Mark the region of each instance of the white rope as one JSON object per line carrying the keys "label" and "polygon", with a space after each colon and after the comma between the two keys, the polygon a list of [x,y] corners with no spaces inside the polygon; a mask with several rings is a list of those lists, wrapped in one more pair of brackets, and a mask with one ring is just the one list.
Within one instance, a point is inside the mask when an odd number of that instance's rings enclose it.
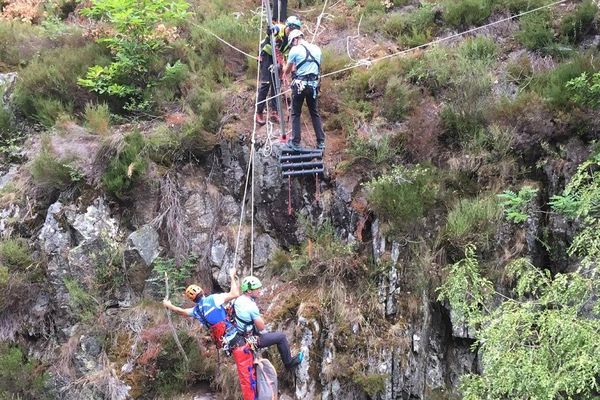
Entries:
{"label": "white rope", "polygon": [[[518,18],[528,14],[566,2],[568,0],[560,0],[555,2],[509,17],[505,18],[477,27],[439,39],[417,46],[388,55],[373,59],[374,60],[362,60],[350,66],[320,76],[322,78],[333,75],[363,66],[369,66],[377,62],[402,55],[436,44],[473,32],[492,26]],[[268,97],[260,103],[265,102],[292,91],[289,89],[274,96]]]}
{"label": "white rope", "polygon": [[312,43],[314,43],[315,39],[321,23],[321,21],[324,15],[326,7],[327,7],[328,0],[325,0],[321,14],[318,16],[316,25],[311,42]]}
{"label": "white rope", "polygon": [[[255,101],[253,124],[253,130],[252,134],[250,154],[248,162],[248,166],[244,188],[244,194],[242,200],[242,205],[241,209],[235,248],[234,255],[233,268],[236,268],[241,232],[241,228],[243,220],[247,195],[248,183],[251,174],[250,170],[252,167],[252,178],[253,176],[252,186],[254,186],[254,163],[255,141],[255,136],[257,128],[257,123],[256,119],[259,102]],[[252,206],[251,215],[252,220],[251,243],[251,274],[253,271],[253,257],[254,233],[253,228],[254,216],[253,197],[251,202]],[[260,80],[260,73],[261,61],[258,57],[258,65],[256,79],[256,99],[258,99]],[[262,17],[259,19],[261,20],[259,31],[259,42],[257,47],[260,54],[261,36],[263,28],[263,22]],[[264,3],[261,3],[261,16],[264,13]],[[254,196],[254,192],[252,187],[252,196]]]}
{"label": "white rope", "polygon": [[[252,55],[247,53],[221,38],[206,28],[202,26],[197,24],[192,24],[195,26],[203,30],[207,33],[211,35],[223,43],[235,50],[245,55],[246,56],[258,61],[258,57]],[[262,25],[262,18],[261,20],[261,27]]]}

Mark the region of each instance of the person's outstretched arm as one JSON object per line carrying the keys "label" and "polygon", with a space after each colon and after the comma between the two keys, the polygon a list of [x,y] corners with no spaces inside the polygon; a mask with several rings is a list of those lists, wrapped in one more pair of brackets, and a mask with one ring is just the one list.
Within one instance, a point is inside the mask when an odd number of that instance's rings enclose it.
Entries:
{"label": "person's outstretched arm", "polygon": [[193,308],[188,308],[186,309],[178,307],[172,304],[170,300],[164,298],[163,302],[163,306],[168,309],[178,314],[179,315],[186,317],[192,317],[192,314]]}
{"label": "person's outstretched arm", "polygon": [[225,303],[236,298],[240,296],[239,284],[238,284],[236,276],[236,272],[235,268],[231,268],[230,271],[231,288],[229,292],[225,295],[224,301]]}

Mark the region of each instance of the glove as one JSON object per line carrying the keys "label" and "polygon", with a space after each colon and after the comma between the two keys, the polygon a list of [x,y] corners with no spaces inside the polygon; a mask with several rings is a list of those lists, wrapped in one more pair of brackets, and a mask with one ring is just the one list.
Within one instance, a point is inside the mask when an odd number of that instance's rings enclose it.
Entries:
{"label": "glove", "polygon": [[272,34],[276,35],[279,33],[280,29],[281,28],[277,25],[272,25],[272,27],[267,26],[266,31],[267,35],[271,35]]}

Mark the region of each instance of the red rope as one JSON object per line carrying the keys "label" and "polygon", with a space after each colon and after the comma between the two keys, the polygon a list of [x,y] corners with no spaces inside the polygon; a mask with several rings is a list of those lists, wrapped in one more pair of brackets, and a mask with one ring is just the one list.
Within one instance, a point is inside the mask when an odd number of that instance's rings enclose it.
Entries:
{"label": "red rope", "polygon": [[292,211],[291,198],[291,176],[288,176],[288,215],[290,216],[292,215]]}

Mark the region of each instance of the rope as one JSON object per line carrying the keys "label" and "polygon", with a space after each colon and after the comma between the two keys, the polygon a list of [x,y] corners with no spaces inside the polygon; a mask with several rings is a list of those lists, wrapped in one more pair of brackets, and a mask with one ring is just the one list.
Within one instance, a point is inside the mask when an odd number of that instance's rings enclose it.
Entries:
{"label": "rope", "polygon": [[[178,337],[177,332],[173,324],[170,311],[166,308],[167,319],[168,317],[168,323],[170,327],[172,334],[176,344],[186,363],[189,364],[189,360],[180,342]],[[164,275],[165,277],[165,300],[169,300],[169,292],[168,275],[165,271]]]}
{"label": "rope", "polygon": [[[253,181],[254,183],[254,164],[255,140],[255,136],[257,128],[257,124],[256,117],[259,103],[255,101],[253,124],[253,130],[252,134],[250,155],[248,163],[248,168],[246,174],[246,179],[244,187],[244,194],[242,200],[242,206],[241,208],[235,249],[234,253],[233,268],[237,266],[237,261],[239,246],[241,231],[241,227],[243,220],[247,195],[248,183],[250,175],[250,168],[252,168],[252,173]],[[259,58],[256,79],[256,94],[255,92],[256,99],[258,99],[260,80],[260,67],[261,61]],[[260,34],[263,29],[263,21],[261,17],[260,21],[258,51],[260,52],[261,43]],[[252,224],[253,224],[254,217],[253,198],[252,201],[252,208],[251,212]],[[253,252],[253,246],[254,238],[252,235],[251,240],[251,252]],[[264,0],[261,4],[261,16],[264,11]],[[251,272],[253,269],[253,259],[251,259]],[[252,189],[252,197],[254,193]],[[251,258],[254,257],[252,253]]]}
{"label": "rope", "polygon": [[[356,68],[363,66],[369,66],[377,62],[409,53],[419,49],[425,48],[430,46],[436,44],[458,37],[492,26],[515,19],[534,12],[560,4],[564,3],[568,0],[560,0],[555,2],[509,17],[461,32],[442,38],[437,39],[424,44],[371,60],[360,60],[354,64],[336,71],[321,75],[322,78],[337,74]],[[277,97],[285,94],[291,91],[291,89],[282,92],[278,95],[268,97],[260,103],[265,102]]]}
{"label": "rope", "polygon": [[[193,24],[194,26],[199,28],[203,30],[217,39],[228,46],[246,56],[251,58],[255,60],[259,60],[259,58],[250,54],[247,53],[221,38],[206,28],[198,24]],[[262,28],[262,18],[261,20],[261,30]]]}

